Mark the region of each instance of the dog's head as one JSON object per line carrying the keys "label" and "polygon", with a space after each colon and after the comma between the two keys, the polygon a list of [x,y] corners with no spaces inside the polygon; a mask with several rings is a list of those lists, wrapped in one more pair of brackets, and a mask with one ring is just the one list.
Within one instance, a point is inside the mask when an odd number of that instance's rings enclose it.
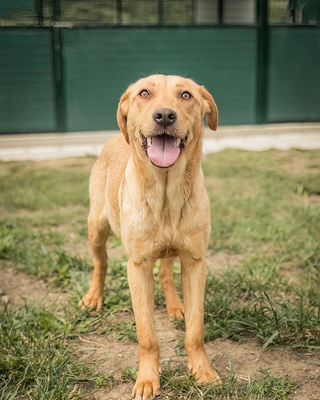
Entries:
{"label": "dog's head", "polygon": [[183,152],[194,147],[202,138],[204,114],[206,115],[208,126],[213,130],[217,130],[218,110],[212,97],[206,89],[189,79],[176,76],[154,75],[139,80],[130,86],[120,99],[117,116],[119,126],[127,142],[133,146],[140,158],[150,159],[151,163],[158,167],[166,168],[175,164]]}

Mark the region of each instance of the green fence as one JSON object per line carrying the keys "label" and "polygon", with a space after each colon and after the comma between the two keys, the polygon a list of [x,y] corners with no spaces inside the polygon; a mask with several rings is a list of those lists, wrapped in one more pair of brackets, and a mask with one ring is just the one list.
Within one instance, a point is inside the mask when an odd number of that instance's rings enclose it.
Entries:
{"label": "green fence", "polygon": [[52,56],[52,34],[51,30],[27,29],[0,29],[0,132],[56,131],[57,127],[55,120],[55,107],[53,63]]}
{"label": "green fence", "polygon": [[[148,16],[149,26],[127,26],[137,19],[137,10],[130,14],[127,2],[115,1],[99,2],[75,1],[44,1],[18,0],[14,11],[10,0],[2,0],[0,7],[0,133],[101,130],[117,128],[115,115],[118,101],[121,94],[129,84],[143,76],[155,73],[176,74],[189,77],[206,86],[214,96],[219,107],[220,124],[246,124],[294,121],[320,121],[320,34],[318,12],[311,2],[308,24],[303,24],[303,13],[297,7],[296,14],[283,8],[287,1],[275,0],[269,1],[269,20],[267,0],[238,0],[238,4],[246,5],[240,17],[230,7],[231,1],[216,0],[211,3],[218,7],[201,14],[201,2],[208,4],[208,0],[190,1],[175,0],[171,20],[178,19],[181,4],[188,5],[182,18],[188,18],[188,24],[183,26],[167,26],[169,2],[159,0],[151,1],[155,10],[152,18]],[[98,18],[91,6],[95,5],[99,18],[113,18],[114,24],[104,22],[101,26],[88,26],[81,26],[87,5],[91,4],[90,14],[97,25]],[[278,20],[282,23],[286,17],[286,24],[276,25],[269,23]],[[107,7],[101,15],[101,6]]]}
{"label": "green fence", "polygon": [[268,87],[267,122],[295,121],[320,121],[320,29],[311,29],[308,27],[300,27],[296,28],[286,27],[272,27],[270,30],[270,55]]}
{"label": "green fence", "polygon": [[98,129],[105,127],[116,127],[115,113],[119,96],[130,83],[146,75],[155,73],[174,74],[191,77],[197,81],[205,84],[214,95],[221,111],[221,123],[241,124],[256,122],[254,113],[256,84],[256,34],[254,30],[240,29],[221,30],[208,28],[197,30],[168,28],[164,29],[155,28],[135,29],[112,30],[98,29],[64,30],[62,33],[65,82],[67,130]]}

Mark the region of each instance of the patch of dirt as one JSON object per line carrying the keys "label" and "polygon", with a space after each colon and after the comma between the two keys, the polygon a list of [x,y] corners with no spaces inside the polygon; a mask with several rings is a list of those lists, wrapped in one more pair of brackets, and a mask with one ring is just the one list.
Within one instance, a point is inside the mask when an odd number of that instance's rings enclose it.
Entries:
{"label": "patch of dirt", "polygon": [[41,306],[49,306],[57,303],[60,304],[67,302],[68,294],[62,292],[55,287],[47,285],[43,280],[33,278],[26,274],[15,270],[10,265],[10,263],[0,259],[0,310],[2,309],[5,303],[12,307],[18,307],[26,302],[34,302]]}
{"label": "patch of dirt", "polygon": [[310,157],[306,157],[304,153],[291,149],[292,150],[285,151],[278,153],[276,152],[273,157],[276,163],[281,165],[281,168],[286,172],[292,175],[298,176],[313,172],[317,173],[319,163],[317,159],[317,151],[310,153]]}
{"label": "patch of dirt", "polygon": [[[83,355],[86,360],[90,362],[95,362],[99,365],[98,369],[102,372],[112,374],[115,379],[120,379],[122,371],[126,367],[131,367],[138,368],[138,347],[137,343],[128,340],[124,341],[119,341],[113,338],[112,335],[107,336],[97,336],[87,335],[74,342],[74,349]],[[174,329],[174,323],[170,322],[164,309],[155,309],[155,322],[157,335],[161,351],[160,356],[160,362],[162,366],[169,360],[186,363],[186,356],[181,356],[177,348],[182,332]],[[104,390],[99,390],[95,395],[94,399],[101,400],[129,399],[133,388],[133,382],[125,382]]]}
{"label": "patch of dirt", "polygon": [[215,367],[222,375],[228,371],[233,373],[240,379],[248,381],[250,376],[258,378],[263,375],[257,371],[261,368],[264,369],[270,369],[270,374],[278,378],[288,376],[293,379],[298,388],[295,393],[293,399],[298,400],[306,399],[311,400],[320,400],[320,352],[300,355],[285,349],[270,349],[266,351],[260,356],[259,355],[262,346],[253,340],[244,341],[239,343],[224,339],[218,339],[206,345],[209,357],[215,359]]}
{"label": "patch of dirt", "polygon": [[[218,339],[205,345],[210,359],[214,359],[215,367],[222,377],[230,372],[234,372],[238,379],[247,381],[249,376],[257,378],[262,377],[259,368],[269,369],[272,376],[281,377],[288,376],[293,378],[298,387],[294,395],[294,400],[320,400],[320,352],[311,352],[307,354],[299,355],[284,349],[268,349],[259,357],[261,346],[256,341],[250,340],[239,343],[224,339]],[[116,379],[120,378],[124,368],[128,366],[138,368],[138,345],[131,341],[119,341],[111,336],[87,335],[73,341],[73,347],[85,360],[98,362],[99,370],[113,375]],[[23,273],[14,271],[7,262],[0,261],[0,300],[7,296],[9,300],[8,307],[15,307],[27,300],[36,300],[38,304],[49,305],[68,301],[68,295],[54,290],[42,281],[34,279]],[[168,361],[188,363],[186,357],[177,347],[183,333],[176,329],[174,323],[170,322],[164,309],[155,309],[156,330],[160,346],[160,358],[162,366]],[[129,399],[133,386],[132,382],[126,382],[111,388],[101,389],[90,397],[90,399],[105,400]],[[217,254],[214,264],[237,263],[242,259],[238,256],[226,260]]]}
{"label": "patch of dirt", "polygon": [[210,272],[210,273],[214,273],[216,271],[223,270],[221,269],[225,270],[225,268],[229,266],[234,267],[241,264],[241,262],[244,258],[244,256],[240,254],[230,254],[216,253],[212,250],[208,250],[206,254],[207,267]]}
{"label": "patch of dirt", "polygon": [[308,204],[312,206],[316,206],[318,207],[320,203],[320,195],[310,195],[303,198],[304,203]]}
{"label": "patch of dirt", "polygon": [[[138,348],[136,344],[130,341],[118,341],[111,336],[95,336],[91,335],[83,337],[74,341],[73,346],[74,350],[78,352],[87,362],[96,362],[98,365],[98,370],[101,372],[113,375],[115,379],[121,378],[121,371],[128,366],[138,368]],[[124,383],[115,385],[114,387],[102,389],[95,393],[93,398],[98,400],[117,399],[121,399],[130,398],[131,393],[133,386],[132,382],[124,382]]]}
{"label": "patch of dirt", "polygon": [[301,271],[302,270],[297,267],[298,261],[288,261],[290,262],[286,262],[282,263],[280,268],[279,269],[279,273],[288,280],[288,284],[295,283],[300,283],[301,281]]}

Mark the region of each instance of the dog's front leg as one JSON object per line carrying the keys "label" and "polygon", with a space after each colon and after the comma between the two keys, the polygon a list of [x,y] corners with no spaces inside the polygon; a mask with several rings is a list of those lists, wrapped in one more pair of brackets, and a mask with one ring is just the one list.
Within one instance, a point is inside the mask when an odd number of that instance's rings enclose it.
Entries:
{"label": "dog's front leg", "polygon": [[160,383],[159,376],[161,372],[159,362],[159,347],[155,331],[154,320],[153,271],[153,262],[144,262],[140,264],[135,263],[131,258],[128,262],[128,278],[135,317],[138,341],[139,349],[139,368],[138,375],[133,392],[133,397],[137,400],[148,400],[153,399],[156,395],[160,394]]}
{"label": "dog's front leg", "polygon": [[195,374],[198,383],[201,384],[211,381],[214,383],[221,383],[219,376],[213,369],[205,351],[204,342],[204,299],[206,272],[205,258],[197,259],[186,257],[181,259],[182,267],[181,269],[184,301],[186,327],[185,344],[188,356],[188,366],[192,374]]}

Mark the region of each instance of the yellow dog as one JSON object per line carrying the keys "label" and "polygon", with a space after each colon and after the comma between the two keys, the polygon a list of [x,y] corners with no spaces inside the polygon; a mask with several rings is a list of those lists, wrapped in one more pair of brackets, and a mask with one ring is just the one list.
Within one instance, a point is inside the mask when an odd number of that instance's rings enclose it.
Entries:
{"label": "yellow dog", "polygon": [[[210,381],[220,382],[220,378],[212,368],[205,351],[203,314],[206,271],[205,258],[210,232],[210,206],[204,183],[203,174],[200,163],[202,158],[203,120],[205,114],[210,128],[216,131],[218,115],[216,104],[206,89],[189,79],[176,76],[154,75],[142,79],[130,86],[121,98],[118,108],[117,117],[122,134],[112,139],[107,143],[93,168],[90,180],[90,191],[89,238],[94,258],[94,272],[91,286],[83,301],[84,306],[100,309],[102,305],[104,283],[107,269],[106,243],[110,229],[121,238],[128,257],[127,273],[135,317],[139,347],[139,370],[133,393],[135,399],[150,400],[160,393],[160,381],[159,348],[154,325],[153,269],[156,259],[161,259],[160,277],[166,300],[167,310],[170,318],[185,318],[186,326],[185,342],[189,368],[201,384]],[[172,268],[175,256],[180,258],[184,304],[180,300],[175,287]]]}

